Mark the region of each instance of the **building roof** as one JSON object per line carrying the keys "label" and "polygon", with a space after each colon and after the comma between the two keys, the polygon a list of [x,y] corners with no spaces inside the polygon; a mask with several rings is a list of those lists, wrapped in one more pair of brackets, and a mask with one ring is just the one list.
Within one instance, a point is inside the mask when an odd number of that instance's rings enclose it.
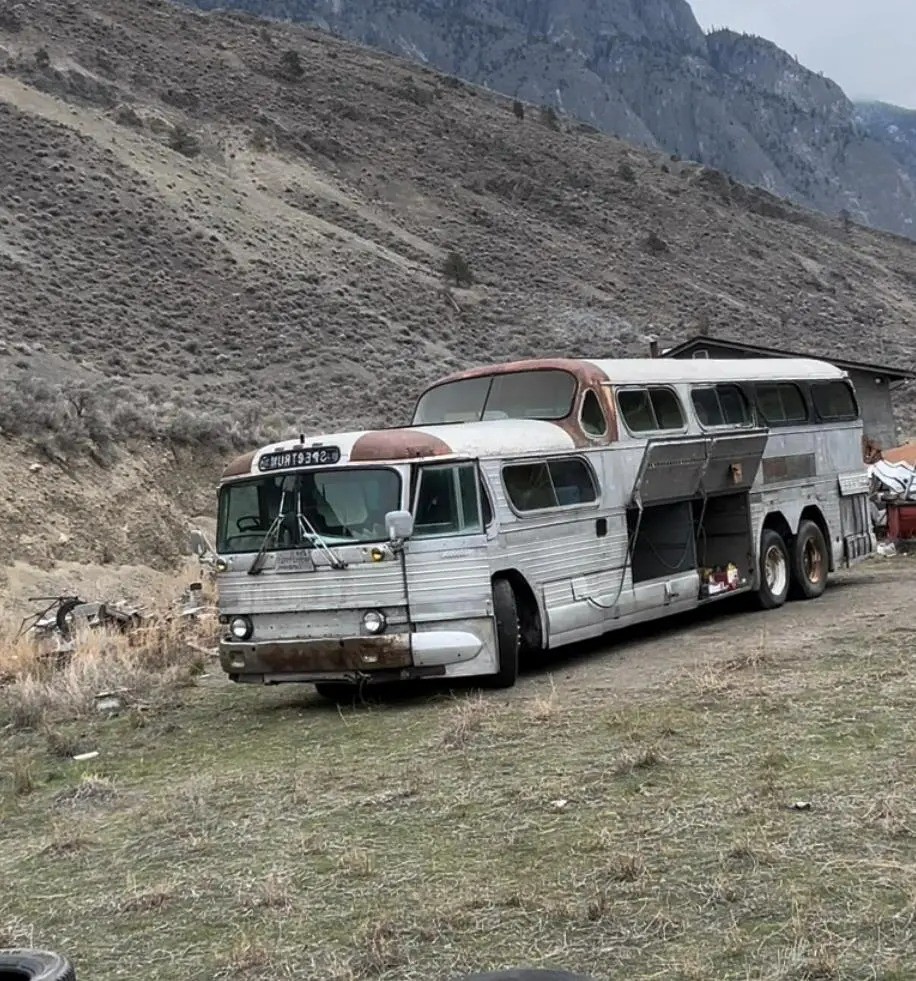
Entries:
{"label": "building roof", "polygon": [[[813,357],[810,353],[792,352],[777,348],[751,344],[746,342],[705,335],[697,335],[661,353],[662,358],[674,358],[695,348],[708,347],[738,351],[747,354],[773,358],[803,359]],[[916,371],[909,369],[841,358],[829,357],[829,363],[845,370],[865,371],[896,380],[907,380],[916,378]]]}

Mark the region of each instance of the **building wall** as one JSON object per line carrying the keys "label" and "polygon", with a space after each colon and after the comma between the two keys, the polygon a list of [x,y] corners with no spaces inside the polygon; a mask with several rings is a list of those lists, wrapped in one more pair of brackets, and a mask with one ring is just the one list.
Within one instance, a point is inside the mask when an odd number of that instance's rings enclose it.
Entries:
{"label": "building wall", "polygon": [[[866,371],[849,370],[849,375],[857,394],[863,420],[865,438],[874,442],[884,449],[888,449],[897,446],[899,442],[894,415],[892,398],[889,380]],[[752,358],[760,355],[710,345],[707,349],[710,358]],[[679,354],[677,358],[686,359],[692,358],[695,351],[704,348],[698,347]]]}
{"label": "building wall", "polygon": [[856,391],[863,420],[865,437],[879,444],[884,450],[897,446],[898,442],[890,385],[886,378],[880,378],[872,373],[850,370],[849,374]]}

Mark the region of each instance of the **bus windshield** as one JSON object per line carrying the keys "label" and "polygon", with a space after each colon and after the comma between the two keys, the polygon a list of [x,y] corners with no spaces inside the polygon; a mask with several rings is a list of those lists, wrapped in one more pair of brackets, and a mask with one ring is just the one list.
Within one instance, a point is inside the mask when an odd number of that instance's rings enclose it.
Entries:
{"label": "bus windshield", "polygon": [[[306,530],[310,525],[327,545],[357,544],[380,541],[386,538],[385,515],[400,507],[401,478],[395,470],[388,468],[341,468],[332,470],[277,474],[242,480],[225,486],[220,490],[217,538],[217,550],[222,553],[258,552],[268,531],[280,512],[284,486],[283,517],[269,548],[279,550],[315,547]],[[298,519],[300,513],[305,518],[305,530]]]}
{"label": "bus windshield", "polygon": [[553,369],[540,369],[458,380],[434,387],[422,395],[418,402],[414,416],[415,425],[511,419],[555,420],[565,418],[570,412],[577,385],[575,377],[565,371]]}

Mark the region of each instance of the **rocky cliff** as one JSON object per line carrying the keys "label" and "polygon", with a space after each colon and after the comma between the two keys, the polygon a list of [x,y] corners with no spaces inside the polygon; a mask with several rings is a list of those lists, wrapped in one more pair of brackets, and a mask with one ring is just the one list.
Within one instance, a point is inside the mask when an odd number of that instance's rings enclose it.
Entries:
{"label": "rocky cliff", "polygon": [[429,65],[530,103],[550,106],[626,140],[716,167],[739,179],[831,214],[847,211],[860,222],[916,237],[916,163],[899,155],[861,119],[838,85],[808,70],[771,42],[724,30],[705,36],[685,0],[288,0],[186,0],[204,8],[234,7],[264,16],[301,21]]}

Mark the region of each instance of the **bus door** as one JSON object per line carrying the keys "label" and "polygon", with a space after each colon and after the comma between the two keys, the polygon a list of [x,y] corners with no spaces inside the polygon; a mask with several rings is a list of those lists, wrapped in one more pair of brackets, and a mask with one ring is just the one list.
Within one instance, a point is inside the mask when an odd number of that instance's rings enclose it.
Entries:
{"label": "bus door", "polygon": [[[413,630],[420,633],[431,630],[452,631],[465,636],[470,632],[489,639],[485,643],[496,645],[492,635],[492,592],[488,556],[488,540],[482,515],[480,479],[476,462],[419,465],[415,468],[412,489],[414,528],[405,557],[409,617]],[[429,665],[437,663],[437,655],[414,650],[414,663]],[[461,656],[452,659],[452,653],[442,653],[443,660],[462,660]],[[467,654],[469,660],[477,650]]]}

